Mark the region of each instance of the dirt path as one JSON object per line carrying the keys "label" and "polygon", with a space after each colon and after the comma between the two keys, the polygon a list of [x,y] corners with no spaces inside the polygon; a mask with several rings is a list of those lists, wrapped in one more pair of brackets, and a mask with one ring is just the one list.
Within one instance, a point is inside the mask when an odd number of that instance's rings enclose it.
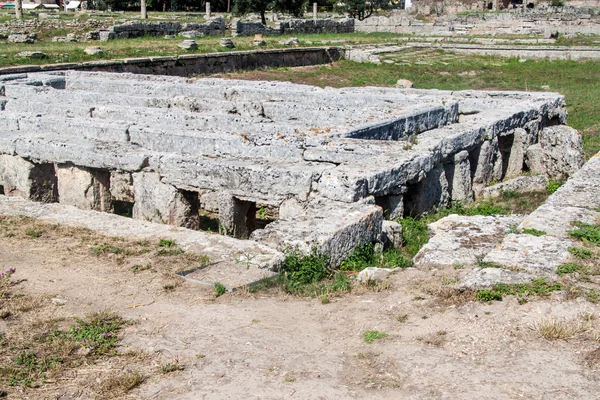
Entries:
{"label": "dirt path", "polygon": [[[212,288],[182,281],[174,290],[166,291],[164,286],[175,282],[159,269],[156,273],[149,270],[134,274],[129,267],[140,262],[139,257],[96,256],[76,236],[62,236],[49,233],[37,238],[19,236],[7,237],[6,227],[0,227],[0,270],[16,267],[21,292],[42,296],[47,317],[72,317],[107,308],[136,323],[123,330],[122,351],[133,348],[148,355],[125,364],[111,365],[111,361],[83,367],[64,381],[44,384],[40,389],[5,388],[10,398],[53,399],[94,398],[93,387],[108,369],[141,370],[147,381],[127,395],[131,398],[156,399],[568,399],[599,399],[600,385],[598,346],[600,337],[600,306],[580,300],[567,302],[560,293],[520,305],[515,297],[492,303],[469,302],[462,304],[459,297],[440,300],[441,283],[453,271],[419,271],[411,268],[392,275],[390,289],[377,292],[369,290],[333,298],[328,305],[317,299],[301,299],[274,292],[251,295],[246,293],[228,294],[215,299]],[[552,318],[570,325],[586,326],[581,332],[566,340],[547,341],[534,329]],[[367,345],[361,335],[371,329],[390,335]],[[178,362],[185,369],[162,374],[161,365]],[[13,321],[0,319],[0,331],[5,331]],[[64,305],[52,304],[53,297],[67,300]]]}

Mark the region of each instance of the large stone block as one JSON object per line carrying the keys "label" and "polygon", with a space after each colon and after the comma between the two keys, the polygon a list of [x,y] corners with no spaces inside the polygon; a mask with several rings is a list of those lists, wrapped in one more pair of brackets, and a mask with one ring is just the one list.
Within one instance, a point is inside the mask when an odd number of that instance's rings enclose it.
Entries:
{"label": "large stone block", "polygon": [[56,202],[58,198],[57,182],[54,165],[52,164],[36,164],[26,160],[18,156],[4,155],[0,155],[0,169],[3,173],[1,181],[3,183],[5,196],[18,196],[35,201],[48,202]]}
{"label": "large stone block", "polygon": [[547,127],[543,129],[540,136],[540,143],[543,153],[543,161],[546,174],[552,178],[561,179],[565,179],[579,169],[584,163],[584,154],[581,136],[578,131],[565,125]]}
{"label": "large stone block", "polygon": [[194,193],[181,191],[171,185],[163,183],[158,174],[149,172],[133,173],[133,185],[135,201],[133,209],[133,218],[173,225],[194,229],[199,229],[199,212],[197,193],[194,199]]}
{"label": "large stone block", "polygon": [[110,173],[107,171],[91,170],[70,165],[56,165],[56,172],[58,184],[59,203],[75,206],[82,209],[88,209],[106,212],[112,212],[112,203],[110,191]]}
{"label": "large stone block", "polygon": [[409,185],[405,197],[405,214],[412,216],[420,216],[428,212],[437,208],[446,206],[450,199],[448,190],[449,186],[446,178],[445,171],[442,165],[438,165],[428,172],[421,181],[413,185]]}
{"label": "large stone block", "polygon": [[456,154],[453,158],[453,162],[451,163],[444,164],[446,175],[449,185],[449,191],[452,201],[458,201],[464,203],[471,203],[473,199],[473,194],[471,176],[471,169],[468,151],[464,150]]}

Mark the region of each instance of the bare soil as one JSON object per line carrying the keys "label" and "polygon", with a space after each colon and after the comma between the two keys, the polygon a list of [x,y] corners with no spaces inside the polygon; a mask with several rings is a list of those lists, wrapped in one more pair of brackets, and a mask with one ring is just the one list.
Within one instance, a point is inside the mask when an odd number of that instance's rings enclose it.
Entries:
{"label": "bare soil", "polygon": [[[0,320],[0,330],[8,341],[22,330],[38,329],[40,320],[80,317],[94,311],[109,310],[134,323],[122,329],[119,352],[127,355],[103,358],[66,371],[38,387],[0,386],[9,399],[80,399],[113,397],[156,399],[594,399],[600,392],[600,306],[580,299],[568,300],[559,291],[546,298],[535,297],[523,304],[509,295],[500,302],[485,303],[474,301],[472,296],[455,292],[448,285],[459,271],[406,269],[392,275],[390,288],[381,291],[359,290],[332,298],[327,305],[317,298],[297,298],[276,290],[254,294],[242,291],[215,298],[214,289],[178,279],[171,274],[184,259],[158,259],[154,254],[94,254],[94,241],[84,232],[43,227],[41,236],[24,234],[35,222],[25,221],[10,226],[0,224],[0,272],[15,267],[14,290],[40,300],[35,307]],[[111,390],[110,379],[139,371],[145,381],[125,394]],[[540,335],[551,324],[568,328],[563,339],[547,340]],[[368,345],[363,339],[364,331],[376,330],[389,335]],[[134,273],[130,267],[149,263],[154,267]]]}

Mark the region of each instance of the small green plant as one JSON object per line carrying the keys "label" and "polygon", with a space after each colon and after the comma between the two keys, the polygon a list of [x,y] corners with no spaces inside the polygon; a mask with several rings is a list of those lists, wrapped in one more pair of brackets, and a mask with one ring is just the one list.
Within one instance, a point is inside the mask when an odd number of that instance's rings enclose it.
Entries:
{"label": "small green plant", "polygon": [[422,219],[415,219],[411,217],[407,217],[398,221],[401,225],[403,229],[402,231],[403,241],[406,250],[410,256],[415,256],[424,244],[425,245],[429,240],[429,233],[426,220]]}
{"label": "small green plant", "polygon": [[388,334],[375,330],[368,330],[370,331],[365,331],[363,334],[363,338],[364,342],[368,344],[372,344],[375,340],[384,338],[389,336]]}
{"label": "small green plant", "polygon": [[167,284],[163,286],[163,290],[166,292],[171,292],[175,290],[177,286],[178,285],[172,284]]}
{"label": "small green plant", "polygon": [[413,267],[413,261],[407,257],[401,250],[395,248],[391,248],[386,250],[381,254],[381,258],[380,262],[378,266],[385,268],[399,268],[403,269]]}
{"label": "small green plant", "polygon": [[578,222],[573,222],[573,225],[577,227],[577,229],[572,230],[569,232],[569,236],[585,242],[588,242],[598,246],[600,245],[600,224],[589,224]]}
{"label": "small green plant", "polygon": [[222,283],[216,282],[213,287],[214,289],[215,297],[219,297],[223,295],[227,290],[227,288]]}
{"label": "small green plant", "polygon": [[344,260],[340,264],[339,269],[345,271],[360,271],[375,264],[376,262],[376,256],[373,243],[367,243],[359,246]]}
{"label": "small green plant", "polygon": [[26,235],[31,238],[38,238],[42,236],[43,232],[44,231],[32,228],[28,228],[30,229],[25,230],[25,235]]}
{"label": "small green plant", "polygon": [[320,298],[321,304],[325,305],[330,303],[330,298],[328,294],[322,294]]}
{"label": "small green plant", "polygon": [[200,359],[204,359],[206,356],[205,354],[199,353],[200,354],[196,354],[196,358]]}
{"label": "small green plant", "polygon": [[539,230],[532,228],[524,228],[522,231],[523,234],[527,234],[535,236],[542,236],[547,234],[545,231]]}
{"label": "small green plant", "polygon": [[265,207],[263,206],[262,206],[258,209],[257,213],[261,220],[266,218],[266,213],[267,211]]}
{"label": "small green plant", "polygon": [[556,192],[563,184],[563,182],[559,180],[554,180],[550,179],[546,186],[546,190],[548,194],[552,194]]}
{"label": "small green plant", "polygon": [[501,190],[501,195],[502,199],[507,200],[511,199],[516,198],[519,196],[518,192],[514,190],[503,190],[502,192]]}
{"label": "small green plant", "polygon": [[502,293],[487,289],[483,290],[477,291],[476,295],[477,299],[484,302],[495,301],[502,301],[503,298]]}
{"label": "small green plant", "polygon": [[580,259],[588,259],[593,257],[593,253],[591,250],[581,247],[569,247],[569,252],[576,257]]}
{"label": "small green plant", "polygon": [[477,257],[476,260],[476,265],[480,268],[498,268],[505,269],[504,265],[500,264],[496,262],[488,261],[484,261],[484,257]]}
{"label": "small green plant", "polygon": [[184,254],[184,250],[180,248],[160,248],[160,249],[156,251],[156,255],[161,256],[174,256]]}
{"label": "small green plant", "polygon": [[130,268],[133,273],[137,273],[148,270],[153,270],[153,269],[152,265],[148,263],[148,264],[145,265],[137,264],[134,265]]}
{"label": "small green plant", "polygon": [[509,225],[508,233],[511,234],[520,234],[522,233],[521,230],[519,230],[517,226],[513,225],[511,225],[510,227]]}
{"label": "small green plant", "polygon": [[582,270],[581,266],[575,263],[569,263],[565,264],[562,264],[557,267],[557,274],[560,276],[567,274],[571,274]]}
{"label": "small green plant", "polygon": [[184,370],[184,368],[176,359],[176,361],[165,364],[161,366],[161,372],[164,374],[171,373],[176,371],[180,371]]}
{"label": "small green plant", "polygon": [[158,246],[161,247],[173,247],[175,244],[175,240],[169,239],[160,239],[158,243]]}
{"label": "small green plant", "polygon": [[285,283],[285,287],[288,292],[297,292],[301,286],[318,282],[327,277],[330,273],[327,268],[328,258],[314,247],[310,254],[303,254],[297,249],[293,249],[288,251],[281,267],[282,272]]}

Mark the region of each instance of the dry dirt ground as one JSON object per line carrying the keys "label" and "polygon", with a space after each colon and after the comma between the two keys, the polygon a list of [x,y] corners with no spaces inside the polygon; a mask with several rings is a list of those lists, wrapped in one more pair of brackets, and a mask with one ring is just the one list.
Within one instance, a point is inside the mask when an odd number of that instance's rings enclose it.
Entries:
{"label": "dry dirt ground", "polygon": [[[12,219],[11,223],[0,224],[0,272],[15,267],[12,290],[40,300],[31,310],[25,310],[0,320],[0,328],[9,344],[12,336],[38,328],[40,319],[70,320],[95,311],[110,310],[133,322],[122,329],[118,352],[131,354],[83,362],[79,367],[65,370],[37,388],[25,388],[0,381],[0,391],[9,399],[77,399],[117,397],[147,399],[596,399],[600,398],[600,305],[581,300],[567,300],[561,292],[545,298],[536,297],[521,305],[515,297],[485,304],[454,293],[447,284],[457,271],[402,270],[391,276],[391,286],[382,290],[359,290],[332,298],[326,305],[320,299],[291,297],[277,289],[253,294],[243,291],[215,298],[214,289],[172,277],[173,264],[184,261],[151,255],[94,254],[94,241],[105,239],[88,233]],[[124,393],[102,391],[103,382],[112,377],[138,371],[145,380],[135,388]],[[539,335],[542,329],[563,329],[563,339],[548,340]],[[389,335],[368,344],[362,339],[365,331],[376,330]],[[134,273],[131,266],[150,262],[154,268]]]}

